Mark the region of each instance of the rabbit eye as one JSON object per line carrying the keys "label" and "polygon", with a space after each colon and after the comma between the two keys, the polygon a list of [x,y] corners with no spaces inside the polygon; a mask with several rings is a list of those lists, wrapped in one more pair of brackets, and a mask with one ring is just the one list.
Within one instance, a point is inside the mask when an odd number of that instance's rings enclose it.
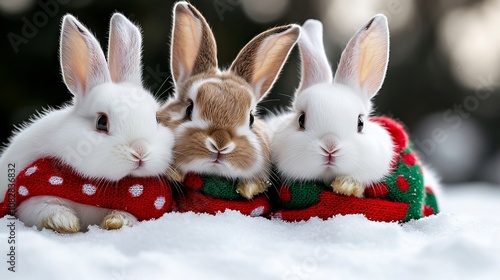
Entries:
{"label": "rabbit eye", "polygon": [[251,128],[253,124],[255,119],[253,114],[252,113],[251,111],[250,116],[250,125],[249,123],[250,128]]}
{"label": "rabbit eye", "polygon": [[358,117],[357,132],[360,133],[363,131],[364,125],[364,121],[362,117],[362,115],[359,115]]}
{"label": "rabbit eye", "polygon": [[298,123],[301,130],[305,130],[305,113],[303,113],[299,116]]}
{"label": "rabbit eye", "polygon": [[107,115],[103,113],[99,113],[96,123],[96,127],[97,131],[101,132],[108,133],[109,129],[109,124]]}
{"label": "rabbit eye", "polygon": [[190,120],[191,122],[192,118],[192,113],[194,105],[192,101],[190,101],[190,103],[186,109],[185,115],[185,119]]}

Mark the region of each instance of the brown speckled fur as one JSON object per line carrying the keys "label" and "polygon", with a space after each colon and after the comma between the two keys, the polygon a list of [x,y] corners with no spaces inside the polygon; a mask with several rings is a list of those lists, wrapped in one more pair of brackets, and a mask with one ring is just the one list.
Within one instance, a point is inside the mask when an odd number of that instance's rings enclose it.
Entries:
{"label": "brown speckled fur", "polygon": [[[250,143],[248,138],[237,134],[237,129],[249,122],[249,115],[254,103],[264,97],[272,86],[292,48],[298,39],[300,31],[298,26],[292,25],[277,27],[262,33],[256,37],[245,46],[227,71],[219,71],[217,64],[217,47],[211,30],[203,16],[190,4],[179,2],[174,9],[174,25],[172,33],[171,64],[175,87],[175,96],[158,111],[157,117],[160,122],[173,129],[176,135],[176,143],[174,147],[174,167],[181,170],[183,166],[195,160],[212,158],[214,154],[207,148],[205,142],[209,136],[218,148],[222,149],[230,143],[234,144],[234,151],[224,155],[224,159],[233,166],[241,170],[250,170],[257,160],[258,152]],[[256,118],[251,129],[261,146],[260,154],[264,160],[258,171],[247,179],[250,185],[243,195],[250,198],[257,193],[263,191],[261,187],[266,184],[258,183],[268,179],[270,164],[269,137],[267,128],[261,120]],[[206,128],[193,127],[178,131],[179,126],[191,120],[179,117],[185,115],[186,109],[192,101],[194,105],[194,111],[207,124]],[[190,100],[189,93],[195,83],[210,79],[215,79],[199,85],[194,100]]]}

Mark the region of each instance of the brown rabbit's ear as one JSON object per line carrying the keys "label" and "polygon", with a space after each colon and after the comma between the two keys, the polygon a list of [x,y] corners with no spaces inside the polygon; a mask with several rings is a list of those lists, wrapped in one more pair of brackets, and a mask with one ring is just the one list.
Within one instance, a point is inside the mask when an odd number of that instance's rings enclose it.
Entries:
{"label": "brown rabbit's ear", "polygon": [[298,40],[300,35],[300,26],[292,24],[290,25],[276,27],[260,34],[250,41],[240,52],[235,60],[232,64],[230,70],[234,73],[242,77],[252,86],[256,99],[259,100],[270,90],[281,70],[291,50]]}
{"label": "brown rabbit's ear", "polygon": [[174,9],[174,16],[172,33],[171,52],[171,67],[174,83],[178,86],[185,82],[191,76],[205,72],[211,73],[215,73],[217,68],[217,64],[216,43],[212,31],[204,18],[199,11],[190,4],[184,1],[175,4]]}

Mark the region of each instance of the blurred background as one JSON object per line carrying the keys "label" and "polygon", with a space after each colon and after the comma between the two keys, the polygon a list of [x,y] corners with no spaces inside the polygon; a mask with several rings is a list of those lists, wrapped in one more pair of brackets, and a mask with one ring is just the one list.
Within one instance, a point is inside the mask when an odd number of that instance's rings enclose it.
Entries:
{"label": "blurred background", "polygon": [[[406,124],[423,159],[441,174],[445,182],[451,184],[470,181],[482,181],[500,184],[500,0],[429,0],[421,1],[399,0],[308,0],[192,0],[193,4],[202,12],[213,29],[218,45],[219,66],[228,67],[241,48],[257,34],[273,26],[289,23],[301,24],[311,17],[324,22],[325,47],[334,70],[348,39],[377,12],[388,16],[391,37],[390,63],[385,82],[375,101],[377,114],[385,114],[401,120]],[[142,26],[144,39],[143,76],[145,85],[164,101],[172,93],[169,63],[169,40],[171,25],[171,10],[175,1],[155,0],[132,1],[82,0],[0,0],[1,59],[0,68],[0,142],[6,142],[15,125],[19,125],[37,111],[50,106],[56,107],[70,100],[71,95],[67,90],[60,75],[58,55],[59,27],[64,13],[72,13],[95,34],[103,47],[107,49],[108,23],[113,12],[118,11]],[[288,106],[299,81],[299,69],[298,52],[294,50],[279,80],[266,100],[261,103],[263,108],[273,111]]]}

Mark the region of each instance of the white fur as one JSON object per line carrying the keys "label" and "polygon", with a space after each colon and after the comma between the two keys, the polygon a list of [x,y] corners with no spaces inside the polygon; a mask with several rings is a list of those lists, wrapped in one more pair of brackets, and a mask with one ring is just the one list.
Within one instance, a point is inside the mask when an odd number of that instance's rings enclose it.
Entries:
{"label": "white fur", "polygon": [[[370,22],[370,26],[361,28],[348,44],[342,55],[338,69],[332,83],[330,67],[323,48],[322,25],[318,20],[308,20],[304,25],[299,45],[302,61],[302,79],[294,101],[293,107],[287,112],[272,117],[267,120],[268,125],[272,132],[271,142],[272,160],[277,165],[278,171],[286,180],[322,180],[328,185],[338,176],[347,176],[353,178],[365,186],[381,180],[389,173],[393,150],[393,144],[389,133],[380,125],[369,120],[372,110],[371,98],[376,95],[384,80],[388,62],[389,34],[386,17],[378,14]],[[439,180],[431,170],[424,166],[425,184],[439,190]],[[328,161],[324,149],[328,150],[328,146],[335,146],[334,165],[324,165]],[[358,115],[364,115],[364,128],[362,133],[357,133],[357,123]],[[298,119],[301,113],[305,113],[305,130],[299,128]]]}
{"label": "white fur", "polygon": [[[349,175],[364,185],[368,185],[379,180],[388,174],[390,164],[392,157],[392,141],[386,130],[376,123],[372,123],[365,117],[365,125],[363,133],[357,133],[357,118],[359,114],[369,115],[366,104],[348,88],[342,85],[318,84],[307,89],[298,96],[294,103],[294,110],[273,120],[279,120],[282,124],[270,125],[276,127],[271,143],[272,159],[277,165],[279,172],[286,178],[297,180],[315,180],[319,179],[329,184],[339,175]],[[328,143],[334,143],[338,151],[335,156],[335,165],[326,165],[325,153],[321,148],[327,148]],[[304,131],[299,130],[298,119],[301,112],[306,112]]]}
{"label": "white fur", "polygon": [[[361,51],[382,56],[389,49],[368,43],[363,49],[358,43],[370,32],[376,40],[386,38],[388,47],[388,33],[386,17],[377,15],[368,31],[364,27],[355,35],[344,52],[334,82],[332,82],[331,70],[323,48],[322,25],[318,20],[308,20],[303,26],[303,31],[299,43],[302,60],[302,79],[293,106],[289,112],[267,119],[268,124],[273,131],[271,147],[273,161],[286,180],[322,180],[329,185],[338,176],[348,176],[365,185],[381,180],[388,174],[393,153],[393,145],[389,133],[378,124],[368,120],[372,109],[371,98],[376,92],[368,94],[359,76],[364,69],[357,69],[358,61]],[[386,65],[367,65],[378,71],[369,71],[370,75],[385,75]],[[358,115],[363,115],[364,127],[362,134],[357,132]],[[328,153],[323,150],[336,149],[333,164],[328,165]],[[299,116],[305,112],[305,129],[301,130],[298,123]],[[350,83],[335,82],[349,79]],[[368,79],[381,79],[369,75]],[[358,85],[353,85],[351,81],[357,81]],[[347,76],[338,78],[339,73]]]}
{"label": "white fur", "polygon": [[[9,144],[0,157],[0,169],[7,170],[7,164],[16,163],[16,175],[36,159],[47,157],[55,157],[79,172],[83,177],[117,181],[127,176],[161,176],[168,168],[172,157],[173,133],[155,120],[159,105],[152,95],[142,87],[140,57],[140,31],[122,15],[116,14],[111,19],[111,30],[109,52],[114,48],[121,49],[113,53],[119,57],[108,58],[116,63],[108,67],[100,46],[88,30],[71,15],[66,15],[63,21],[61,40],[61,62],[65,82],[74,96],[73,103],[56,110],[50,110],[41,115],[19,129],[10,140]],[[58,198],[48,197],[37,197],[24,202],[18,209],[19,218],[28,224],[40,226],[43,218],[56,212],[62,205],[71,209],[75,212],[83,229],[89,224],[96,224],[111,210],[82,205]],[[82,36],[88,46],[89,72],[84,80],[69,68],[73,60],[81,60],[74,44],[75,36]],[[109,130],[108,134],[96,131],[96,121],[99,113],[106,113],[109,121]],[[3,201],[8,184],[6,176],[0,176],[0,199]],[[109,71],[118,73],[116,81],[112,81]],[[83,33],[75,32],[77,26]],[[139,157],[143,163],[138,167]],[[104,78],[97,75],[105,72]],[[136,44],[126,44],[133,40]]]}
{"label": "white fur", "polygon": [[423,165],[423,170],[422,170],[424,177],[424,186],[429,187],[431,188],[436,196],[437,197],[441,197],[443,192],[443,188],[440,176],[439,175],[436,171],[430,167],[426,165]]}

